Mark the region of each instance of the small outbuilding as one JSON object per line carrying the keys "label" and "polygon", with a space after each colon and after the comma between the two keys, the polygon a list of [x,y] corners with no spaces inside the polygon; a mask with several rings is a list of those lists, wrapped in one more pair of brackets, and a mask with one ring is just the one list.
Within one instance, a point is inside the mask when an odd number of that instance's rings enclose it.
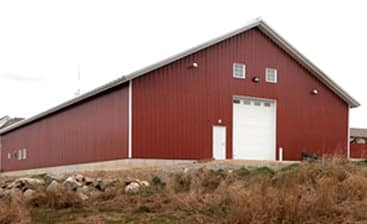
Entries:
{"label": "small outbuilding", "polygon": [[367,129],[359,128],[351,128],[350,131],[350,157],[356,159],[367,159]]}
{"label": "small outbuilding", "polygon": [[169,160],[234,159],[267,160],[300,160],[302,152],[315,154],[321,156],[325,154],[338,154],[349,158],[349,109],[359,106],[359,103],[262,20],[256,19],[243,27],[164,60],[127,75],[42,113],[11,126],[0,131],[1,169],[5,171],[100,161],[123,159],[165,159]]}
{"label": "small outbuilding", "polygon": [[2,129],[12,125],[16,123],[17,122],[24,120],[23,118],[17,118],[19,117],[11,118],[11,117],[7,115],[8,116],[1,117],[0,120],[0,129]]}

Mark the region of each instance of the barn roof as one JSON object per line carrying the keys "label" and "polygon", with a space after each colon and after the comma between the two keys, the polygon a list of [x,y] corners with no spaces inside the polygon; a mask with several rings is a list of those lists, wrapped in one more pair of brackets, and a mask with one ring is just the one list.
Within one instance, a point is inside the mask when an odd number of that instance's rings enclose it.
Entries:
{"label": "barn roof", "polygon": [[8,132],[42,118],[87,99],[100,93],[122,84],[166,65],[199,51],[207,48],[232,37],[256,27],[272,40],[309,71],[321,82],[327,86],[332,91],[350,106],[351,108],[358,107],[360,104],[322,71],[298,51],[283,38],[260,18],[257,18],[241,28],[211,40],[161,61],[121,77],[104,85],[63,103],[46,111],[8,127],[0,130],[0,135]]}
{"label": "barn roof", "polygon": [[367,129],[359,128],[351,128],[350,131],[350,136],[353,137],[362,137],[367,138]]}

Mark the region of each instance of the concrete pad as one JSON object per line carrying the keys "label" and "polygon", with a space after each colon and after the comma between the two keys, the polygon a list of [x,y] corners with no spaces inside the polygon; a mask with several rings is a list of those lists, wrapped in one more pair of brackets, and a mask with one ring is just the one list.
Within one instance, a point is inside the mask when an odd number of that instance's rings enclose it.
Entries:
{"label": "concrete pad", "polygon": [[50,175],[60,175],[68,173],[88,171],[105,171],[124,170],[137,168],[154,167],[162,167],[181,164],[192,164],[196,161],[192,160],[174,160],[152,159],[123,159],[121,160],[117,160],[97,162],[89,163],[77,164],[61,166],[42,168],[24,170],[16,171],[9,171],[0,173],[0,177],[9,176],[24,176],[42,174],[46,173]]}
{"label": "concrete pad", "polygon": [[193,169],[205,168],[210,169],[238,169],[244,166],[248,168],[253,168],[266,166],[276,170],[293,163],[299,163],[299,161],[279,161],[245,160],[207,160],[203,161],[189,160],[176,160],[154,159],[121,159],[123,160],[118,160],[98,162],[80,164],[34,169],[15,171],[11,171],[0,173],[0,177],[8,176],[9,177],[26,176],[46,173],[50,175],[62,175],[70,173],[89,171],[109,171],[126,170],[140,168],[157,168],[161,170],[165,170],[168,172],[179,172],[185,170],[186,168]]}

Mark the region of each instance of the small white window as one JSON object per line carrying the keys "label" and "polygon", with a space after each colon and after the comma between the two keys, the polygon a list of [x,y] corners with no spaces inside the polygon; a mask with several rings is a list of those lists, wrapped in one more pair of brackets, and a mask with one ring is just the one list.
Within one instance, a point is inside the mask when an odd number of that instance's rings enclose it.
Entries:
{"label": "small white window", "polygon": [[22,158],[24,161],[27,157],[27,149],[23,148],[25,149],[22,149]]}
{"label": "small white window", "polygon": [[8,159],[11,159],[11,153],[8,153]]}
{"label": "small white window", "polygon": [[233,77],[236,78],[245,79],[246,75],[246,65],[237,63],[234,63],[233,66]]}
{"label": "small white window", "polygon": [[240,104],[240,100],[236,99],[235,99],[232,101],[236,104]]}
{"label": "small white window", "polygon": [[275,83],[277,83],[277,70],[273,68],[266,68],[265,70],[266,82]]}
{"label": "small white window", "polygon": [[243,104],[248,105],[252,104],[250,103],[252,102],[248,100],[244,100],[243,103]]}
{"label": "small white window", "polygon": [[18,160],[22,160],[22,150],[19,150],[15,152],[15,156],[17,159]]}
{"label": "small white window", "polygon": [[271,105],[272,104],[268,102],[264,102],[264,106],[266,107],[270,107]]}

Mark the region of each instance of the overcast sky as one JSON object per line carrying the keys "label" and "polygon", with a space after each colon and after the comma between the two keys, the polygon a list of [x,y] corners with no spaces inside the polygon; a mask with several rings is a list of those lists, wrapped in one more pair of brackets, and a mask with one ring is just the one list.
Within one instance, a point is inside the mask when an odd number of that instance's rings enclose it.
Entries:
{"label": "overcast sky", "polygon": [[[243,26],[249,21],[260,16],[280,34],[362,104],[359,108],[351,110],[350,122],[352,127],[367,127],[367,57],[367,1],[361,1],[261,1],[257,0],[245,1],[202,1],[196,0],[174,1],[136,1],[77,1],[31,1],[1,0],[0,5],[0,117],[4,115],[27,117],[34,115],[73,97],[79,87],[83,93],[107,82],[223,34]],[[81,67],[81,82],[77,80],[78,63]]]}

